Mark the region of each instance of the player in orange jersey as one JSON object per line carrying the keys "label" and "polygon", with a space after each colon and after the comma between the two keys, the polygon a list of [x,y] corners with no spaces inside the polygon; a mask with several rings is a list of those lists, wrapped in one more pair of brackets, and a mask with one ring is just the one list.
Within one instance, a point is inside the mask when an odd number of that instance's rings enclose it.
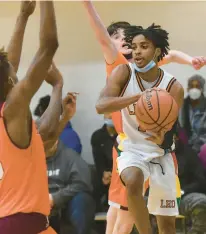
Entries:
{"label": "player in orange jersey", "polygon": [[[125,64],[132,61],[132,51],[125,42],[124,37],[124,29],[131,25],[124,21],[115,23],[110,25],[107,29],[104,25],[94,7],[91,1],[83,1],[84,6],[87,12],[91,26],[95,33],[98,41],[101,46],[104,56],[106,62],[107,78],[111,74],[112,70],[120,64]],[[107,228],[106,233],[109,234],[123,234],[130,233],[133,226],[133,221],[131,217],[127,211],[127,206],[126,191],[119,178],[117,171],[117,166],[116,164],[117,152],[115,148],[113,150],[113,167],[111,183],[109,191],[109,201],[110,207],[107,216]],[[192,66],[197,70],[206,64],[206,58],[201,56],[194,58],[190,56],[179,51],[175,51],[173,50],[160,61],[159,65],[168,64],[166,63],[174,62],[182,64],[187,64]],[[120,112],[116,112],[112,114],[112,118],[117,132],[120,133],[122,132],[122,124]]]}
{"label": "player in orange jersey", "polygon": [[[47,217],[50,212],[50,205],[48,191],[48,184],[46,170],[46,165],[43,141],[47,141],[55,136],[61,110],[61,99],[63,82],[62,78],[48,75],[48,70],[51,66],[52,60],[58,47],[58,42],[54,8],[52,1],[42,1],[40,4],[40,45],[34,59],[23,80],[17,82],[16,72],[20,58],[16,58],[15,52],[20,55],[23,41],[24,28],[18,27],[20,24],[26,26],[27,16],[33,13],[35,6],[35,2],[28,2],[22,3],[22,12],[26,14],[22,18],[18,18],[16,28],[22,30],[16,30],[13,36],[8,49],[8,54],[2,50],[0,52],[0,99],[1,105],[0,128],[1,153],[0,154],[0,226],[1,234],[20,234],[55,233],[52,229],[48,227]],[[32,98],[39,88],[44,80],[45,77],[53,87],[53,100],[50,101],[56,109],[48,108],[47,112],[38,124],[38,129],[33,121],[29,107]],[[27,8],[27,12],[23,11]]]}

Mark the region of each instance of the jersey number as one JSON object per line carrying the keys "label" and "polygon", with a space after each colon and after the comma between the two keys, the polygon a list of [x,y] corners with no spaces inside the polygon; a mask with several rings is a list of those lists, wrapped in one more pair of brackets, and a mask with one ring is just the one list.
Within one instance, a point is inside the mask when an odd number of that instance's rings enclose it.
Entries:
{"label": "jersey number", "polygon": [[3,169],[2,164],[0,162],[0,181],[3,177],[4,172]]}

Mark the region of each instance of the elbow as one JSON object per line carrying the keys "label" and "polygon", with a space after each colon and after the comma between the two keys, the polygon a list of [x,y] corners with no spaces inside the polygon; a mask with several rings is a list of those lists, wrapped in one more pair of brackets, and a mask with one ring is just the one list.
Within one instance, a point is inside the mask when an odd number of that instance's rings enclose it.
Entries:
{"label": "elbow", "polygon": [[55,53],[57,50],[59,46],[59,44],[57,36],[54,34],[55,35],[51,35],[46,39],[47,40],[43,39],[41,45],[40,43],[40,48],[44,51],[46,51],[48,53],[55,54]]}
{"label": "elbow", "polygon": [[105,113],[105,109],[103,105],[99,102],[98,102],[95,107],[96,108],[96,112],[99,114],[104,114]]}
{"label": "elbow", "polygon": [[103,101],[98,101],[98,102],[95,107],[96,108],[96,112],[99,114],[106,114],[112,112],[111,109],[111,108],[110,104],[108,104]]}

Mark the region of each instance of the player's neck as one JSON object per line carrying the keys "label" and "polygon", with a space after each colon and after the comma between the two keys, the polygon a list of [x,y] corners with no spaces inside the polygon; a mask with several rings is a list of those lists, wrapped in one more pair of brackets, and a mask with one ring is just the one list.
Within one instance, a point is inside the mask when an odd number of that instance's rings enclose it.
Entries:
{"label": "player's neck", "polygon": [[139,71],[139,76],[144,80],[147,82],[153,82],[158,79],[159,74],[159,70],[158,66],[156,66],[154,67],[147,72],[145,73],[140,73]]}

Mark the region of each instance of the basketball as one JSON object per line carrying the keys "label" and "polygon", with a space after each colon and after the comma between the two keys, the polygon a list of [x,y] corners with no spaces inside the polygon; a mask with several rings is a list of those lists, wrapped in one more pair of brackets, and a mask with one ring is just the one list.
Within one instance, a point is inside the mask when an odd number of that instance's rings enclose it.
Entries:
{"label": "basketball", "polygon": [[146,90],[142,95],[136,104],[135,108],[135,112],[137,120],[139,124],[139,129],[143,131],[148,131],[155,132],[164,131],[166,132],[170,130],[177,119],[178,115],[178,106],[175,100],[174,99],[167,91],[159,89],[149,89],[151,90]]}

